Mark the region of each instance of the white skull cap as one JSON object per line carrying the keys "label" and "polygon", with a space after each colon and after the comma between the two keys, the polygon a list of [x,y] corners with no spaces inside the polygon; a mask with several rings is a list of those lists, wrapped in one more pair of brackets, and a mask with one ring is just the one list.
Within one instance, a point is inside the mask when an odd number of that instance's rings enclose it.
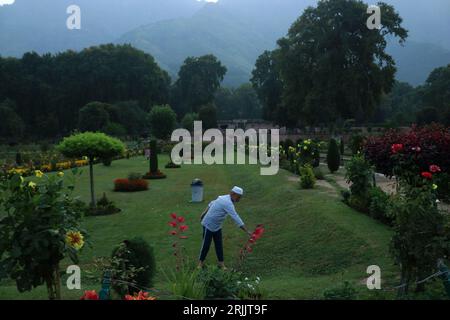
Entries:
{"label": "white skull cap", "polygon": [[244,192],[245,191],[241,188],[236,186],[234,187],[233,187],[231,191],[234,193],[242,196]]}

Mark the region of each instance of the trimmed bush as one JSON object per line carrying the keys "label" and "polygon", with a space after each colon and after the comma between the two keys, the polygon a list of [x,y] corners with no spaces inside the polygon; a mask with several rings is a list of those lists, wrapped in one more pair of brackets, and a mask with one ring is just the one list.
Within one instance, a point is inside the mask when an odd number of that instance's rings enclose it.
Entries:
{"label": "trimmed bush", "polygon": [[327,156],[327,164],[329,169],[331,173],[333,173],[339,170],[341,160],[340,155],[339,148],[336,140],[335,139],[331,139],[329,145]]}
{"label": "trimmed bush", "polygon": [[[139,270],[136,272],[131,272],[132,276],[123,280],[132,283],[136,286],[142,289],[152,287],[156,269],[156,263],[153,249],[146,241],[139,237],[136,237],[130,240],[125,240],[122,245],[118,246],[113,250],[112,257],[120,259],[123,262],[121,266],[123,270],[122,270],[121,274],[125,274],[132,269]],[[140,290],[133,286],[124,286],[120,284],[113,285],[113,289],[120,295],[123,296],[126,294],[133,294],[139,292]]]}
{"label": "trimmed bush", "polygon": [[148,190],[148,183],[146,180],[142,179],[132,179],[134,180],[126,179],[116,179],[114,182],[114,191],[119,192],[135,192]]}
{"label": "trimmed bush", "polygon": [[85,211],[87,216],[100,216],[109,215],[121,212],[121,209],[115,206],[115,204],[107,198],[105,193],[103,193],[103,196],[97,202],[97,206],[95,207],[87,207]]}
{"label": "trimmed bush", "polygon": [[300,178],[300,185],[302,189],[313,189],[316,182],[316,180],[312,167],[309,165],[304,165],[306,166],[302,166],[299,168]]}

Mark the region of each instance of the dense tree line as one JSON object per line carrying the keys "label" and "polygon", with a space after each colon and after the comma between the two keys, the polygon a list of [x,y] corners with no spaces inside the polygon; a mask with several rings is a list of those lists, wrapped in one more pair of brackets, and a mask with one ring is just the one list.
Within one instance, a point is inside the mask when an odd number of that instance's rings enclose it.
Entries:
{"label": "dense tree line", "polygon": [[203,120],[205,129],[217,126],[217,119],[256,118],[261,114],[261,108],[255,92],[251,85],[247,84],[235,89],[228,89],[219,87],[228,69],[214,56],[188,57],[180,69],[177,80],[172,83],[168,74],[158,66],[153,57],[128,45],[114,45],[110,44],[86,49],[80,52],[69,51],[54,55],[47,54],[41,56],[33,52],[25,54],[21,59],[0,57],[0,113],[1,119],[0,136],[3,141],[18,142],[23,139],[54,138],[74,131],[101,131],[114,136],[151,134],[159,138],[166,138],[178,124],[191,130],[194,120]]}
{"label": "dense tree line", "polygon": [[[66,134],[78,127],[79,119],[79,111],[90,102],[97,101],[104,103],[115,103],[116,113],[109,109],[110,114],[121,118],[125,114],[119,110],[130,103],[124,105],[123,101],[134,101],[136,110],[136,104],[143,110],[148,111],[152,105],[165,103],[169,102],[170,82],[169,74],[158,66],[153,57],[128,45],[115,46],[110,44],[86,49],[80,52],[69,51],[55,55],[47,54],[41,56],[33,52],[24,54],[21,59],[11,58],[0,58],[0,102],[5,100],[0,111],[8,113],[9,124],[5,123],[2,116],[2,133],[13,123],[22,121],[25,129],[24,134],[28,137],[53,137],[59,134]],[[19,131],[12,134],[6,134],[1,137],[19,137]]]}
{"label": "dense tree line", "polygon": [[409,126],[414,123],[421,125],[430,124],[434,122],[446,125],[450,125],[450,65],[438,68],[432,71],[425,84],[415,88],[408,84],[398,82],[395,84],[391,93],[385,96],[376,111],[372,121],[376,123],[385,123],[391,126]]}

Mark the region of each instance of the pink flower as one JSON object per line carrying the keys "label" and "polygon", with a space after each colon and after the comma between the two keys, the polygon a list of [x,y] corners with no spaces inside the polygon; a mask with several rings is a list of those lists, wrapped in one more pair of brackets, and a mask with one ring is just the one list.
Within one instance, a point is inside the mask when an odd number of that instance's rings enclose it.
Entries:
{"label": "pink flower", "polygon": [[183,225],[179,227],[180,231],[184,232],[185,231],[189,228],[187,227],[189,226]]}
{"label": "pink flower", "polygon": [[173,230],[169,233],[172,235],[176,235],[177,233],[177,231]]}
{"label": "pink flower", "polygon": [[441,172],[441,168],[439,166],[435,165],[431,165],[430,168],[429,167],[431,173],[437,173]]}
{"label": "pink flower", "polygon": [[179,223],[183,223],[185,220],[185,218],[181,216],[180,215],[177,219]]}
{"label": "pink flower", "polygon": [[170,215],[172,219],[177,219],[177,215],[175,213],[171,213]]}
{"label": "pink flower", "polygon": [[176,227],[177,225],[177,223],[172,221],[173,222],[169,222],[169,225],[172,227]]}

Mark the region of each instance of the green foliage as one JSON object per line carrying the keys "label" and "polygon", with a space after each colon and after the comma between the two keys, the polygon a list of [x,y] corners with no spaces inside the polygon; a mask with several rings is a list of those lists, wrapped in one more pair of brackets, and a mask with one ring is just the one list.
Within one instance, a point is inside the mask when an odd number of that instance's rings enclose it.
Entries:
{"label": "green foliage", "polygon": [[156,137],[160,139],[167,139],[171,135],[173,130],[175,129],[177,117],[175,113],[169,105],[163,105],[159,106],[154,106],[151,110],[149,114],[149,118],[151,129],[152,134]]}
{"label": "green foliage", "polygon": [[125,241],[113,250],[112,258],[119,258],[122,262],[119,266],[120,274],[126,274],[129,270],[134,270],[133,274],[128,274],[127,277],[120,277],[122,281],[130,282],[132,285],[120,283],[113,285],[114,290],[122,296],[126,294],[134,294],[146,288],[150,288],[153,284],[153,280],[156,270],[155,258],[153,249],[146,241],[136,236],[135,238]]}
{"label": "green foliage", "polygon": [[[286,37],[278,40],[278,49],[274,52],[283,82],[282,104],[278,104],[277,112],[283,112],[285,117],[294,121],[301,120],[308,124],[333,124],[336,120],[354,118],[359,121],[366,119],[375,109],[383,94],[391,90],[396,70],[394,60],[386,52],[387,43],[386,38],[390,36],[399,38],[404,43],[408,32],[401,26],[402,20],[391,5],[383,3],[379,4],[383,18],[383,28],[379,30],[371,30],[354,26],[365,26],[367,18],[367,5],[361,1],[353,0],[336,0],[334,1],[319,1],[316,7],[309,7],[291,26]],[[322,48],[333,48],[332,52]]]}
{"label": "green foliage", "polygon": [[98,131],[102,129],[108,125],[110,120],[109,114],[107,110],[108,110],[109,105],[105,103],[97,102],[91,102],[81,108],[79,112],[78,129],[83,132],[90,131]]}
{"label": "green foliage", "polygon": [[255,68],[252,72],[251,82],[256,92],[260,102],[262,105],[262,115],[264,119],[276,122],[277,123],[291,127],[296,124],[296,118],[291,118],[281,110],[282,106],[281,103],[283,87],[278,67],[278,62],[275,52],[266,51],[261,55],[259,56],[255,64]]}
{"label": "green foliage", "polygon": [[344,282],[344,283],[334,288],[328,289],[324,291],[323,295],[324,299],[329,300],[355,300],[357,297],[357,292],[355,288],[347,281]]}
{"label": "green foliage", "polygon": [[121,155],[125,151],[125,146],[120,140],[110,137],[103,133],[84,132],[86,133],[80,133],[64,138],[63,141],[55,148],[60,152],[67,157],[72,158],[77,158],[87,156],[91,161],[95,158],[108,158]]}
{"label": "green foliage", "polygon": [[448,173],[442,173],[436,178],[436,183],[438,187],[437,191],[438,197],[439,199],[444,201],[448,203],[450,202],[450,174]]}
{"label": "green foliage", "polygon": [[219,268],[211,266],[203,269],[199,276],[200,281],[205,284],[205,299],[234,299],[238,297],[239,291],[239,286],[238,282],[241,278],[241,274],[231,271],[225,271]]}
{"label": "green foliage", "polygon": [[49,299],[60,299],[60,285],[59,262],[68,256],[74,263],[78,263],[77,252],[82,246],[83,242],[76,246],[65,239],[69,231],[77,232],[81,231],[79,225],[82,215],[72,196],[73,184],[65,185],[64,180],[56,175],[44,176],[37,179],[36,183],[27,181],[17,174],[8,179],[0,181],[0,190],[2,194],[0,198],[0,211],[5,213],[0,222],[0,278],[9,277],[15,280],[19,292],[29,291],[46,283]]}
{"label": "green foliage", "polygon": [[200,300],[205,299],[205,284],[199,280],[199,275],[201,271],[190,265],[185,263],[180,266],[179,270],[171,272],[166,277],[171,285],[171,289],[173,296],[177,299],[182,300],[187,299]]}
{"label": "green foliage", "polygon": [[217,128],[217,109],[214,104],[208,104],[201,107],[198,114],[199,114],[199,120],[202,121],[203,129],[204,130],[210,129],[213,128]]}
{"label": "green foliage", "polygon": [[331,139],[329,145],[327,156],[327,164],[329,169],[331,173],[333,173],[339,170],[341,159],[338,145],[335,139]]}
{"label": "green foliage", "polygon": [[124,137],[127,133],[127,131],[121,124],[113,122],[109,122],[100,130],[108,135],[116,137]]}
{"label": "green foliage", "polygon": [[[399,290],[401,295],[407,294],[412,283],[422,279],[428,275],[433,273],[436,267],[436,261],[444,256],[448,253],[450,237],[445,230],[445,217],[439,210],[436,203],[436,198],[434,193],[429,186],[418,187],[418,186],[401,184],[401,191],[393,197],[389,207],[389,215],[394,218],[394,235],[391,241],[391,252],[401,266],[402,276],[401,283],[407,285]],[[420,291],[424,289],[423,285],[417,285],[416,289]]]}
{"label": "green foliage", "polygon": [[373,218],[382,222],[383,223],[390,225],[392,224],[392,217],[388,216],[389,207],[390,203],[390,199],[389,195],[384,192],[381,188],[377,187],[372,187],[369,192],[369,215]]}
{"label": "green foliage", "polygon": [[222,120],[245,119],[260,119],[262,115],[262,108],[255,91],[251,84],[246,83],[235,89],[220,88],[215,95],[214,103],[217,107],[218,113],[218,119]]}
{"label": "green foliage", "polygon": [[142,179],[142,175],[139,173],[133,172],[128,174],[128,179],[131,180],[137,180]]}
{"label": "green foliage", "polygon": [[371,183],[374,171],[372,167],[365,159],[362,155],[355,155],[345,166],[346,170],[346,174],[345,176],[347,181],[350,185],[350,189],[352,194],[360,197],[367,198],[369,190],[371,187]]}
{"label": "green foliage", "polygon": [[299,168],[300,178],[300,185],[302,189],[313,189],[316,182],[316,178],[314,174],[313,169],[310,165],[304,165],[306,166],[302,166]]}
{"label": "green foliage", "polygon": [[[162,70],[151,56],[128,45],[118,45],[109,44],[87,48],[78,52],[71,50],[56,54],[45,54],[41,56],[35,53],[25,53],[21,59],[11,58],[0,58],[0,69],[9,71],[0,73],[0,82],[2,86],[0,93],[0,101],[6,96],[17,103],[16,114],[20,116],[27,127],[27,136],[41,136],[40,129],[46,129],[46,135],[54,135],[58,133],[71,132],[78,127],[78,115],[81,108],[90,102],[97,101],[108,103],[133,100],[138,101],[142,105],[148,106],[167,103],[169,96],[170,77],[167,72]],[[96,127],[84,129],[91,130],[98,130],[102,128],[97,126],[89,117],[85,117],[89,124]],[[98,125],[105,125],[104,120],[106,113],[102,112],[101,121]],[[52,128],[56,125],[56,133]]]}
{"label": "green foliage", "polygon": [[200,107],[206,104],[212,103],[214,100],[214,96],[227,71],[226,67],[222,65],[220,61],[213,55],[205,55],[200,57],[189,57],[185,60],[178,73],[178,79],[175,84],[176,107],[177,113],[184,114],[190,112],[198,112]]}
{"label": "green foliage", "polygon": [[358,134],[353,134],[350,139],[350,142],[349,147],[351,150],[353,155],[355,155],[363,151],[363,145],[365,141],[365,136]]}
{"label": "green foliage", "polygon": [[23,135],[25,131],[25,124],[21,117],[17,114],[16,109],[16,105],[10,100],[4,100],[0,105],[0,117],[1,121],[0,130],[0,138],[6,138],[10,139],[12,138],[16,139],[20,139]]}
{"label": "green foliage", "polygon": [[187,113],[183,118],[181,122],[182,127],[190,131],[193,131],[194,129],[194,122],[199,120],[199,115],[196,113]]}

